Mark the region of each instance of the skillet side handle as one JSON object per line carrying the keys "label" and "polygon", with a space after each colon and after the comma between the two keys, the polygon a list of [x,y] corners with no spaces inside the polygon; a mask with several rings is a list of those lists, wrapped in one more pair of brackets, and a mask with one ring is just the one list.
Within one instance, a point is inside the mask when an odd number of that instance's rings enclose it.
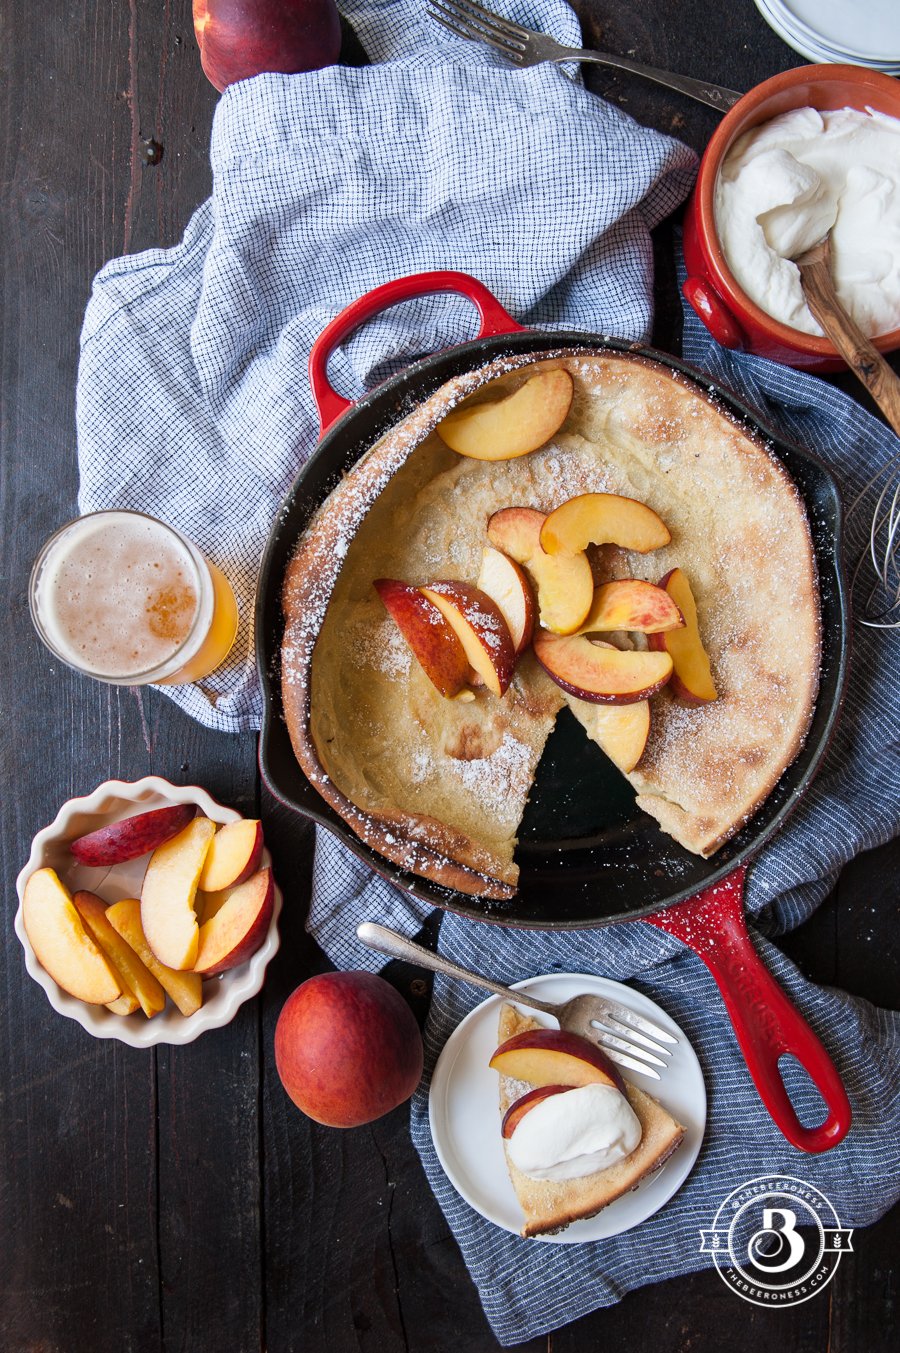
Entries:
{"label": "skillet side handle", "polygon": [[524,327],[513,319],[483,283],[471,275],[457,271],[444,270],[415,274],[394,280],[372,290],[350,304],[329,323],[312,347],[309,360],[309,379],[319,414],[321,436],[352,402],[339,395],[330,384],[327,372],[328,361],[332,353],[345,339],[370,318],[398,303],[426,295],[444,292],[457,292],[470,300],[477,309],[480,319],[479,338],[523,331]]}
{"label": "skillet side handle", "polygon": [[[742,866],[716,885],[647,919],[649,923],[683,941],[704,961],[718,985],[754,1083],[775,1124],[793,1146],[809,1153],[821,1153],[834,1147],[844,1138],[851,1124],[852,1111],[844,1086],[824,1046],[766,969],[755,950],[745,924],[743,898],[746,870]],[[788,1053],[797,1059],[814,1082],[828,1109],[825,1122],[810,1129],[800,1122],[787,1094],[779,1067],[779,1058]]]}

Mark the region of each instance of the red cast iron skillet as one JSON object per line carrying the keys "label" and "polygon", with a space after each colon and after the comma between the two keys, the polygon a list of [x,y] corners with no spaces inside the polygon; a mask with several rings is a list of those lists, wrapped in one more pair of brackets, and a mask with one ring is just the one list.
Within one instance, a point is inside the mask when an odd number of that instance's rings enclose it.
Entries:
{"label": "red cast iron skillet", "polygon": [[[786,1138],[802,1151],[817,1152],[836,1146],[850,1127],[851,1111],[844,1088],[825,1049],[759,960],[743,920],[743,889],[747,862],[779,829],[820,765],[837,719],[848,663],[848,610],[839,554],[841,508],[835,481],[819,460],[760,425],[756,416],[729,392],[667,354],[591,333],[530,331],[517,324],[479,281],[461,272],[434,272],[403,278],[378,288],[347,307],[323,332],[310,354],[310,380],[321,418],[321,442],[300,472],[277,517],[263,558],[256,604],[256,646],[265,703],[259,762],[264,780],[279,801],[330,829],[350,850],[388,880],[426,902],[480,920],[527,928],[580,929],[640,918],[679,938],[703,959],[718,984],[760,1096]],[[564,710],[547,745],[519,834],[520,891],[509,903],[490,902],[445,888],[395,867],[360,841],[308,781],[294,757],[282,711],[280,694],[281,586],[294,546],[313,513],[345,473],[388,430],[451,378],[506,355],[600,351],[636,353],[692,378],[746,424],[762,432],[798,486],[808,510],[820,580],[823,616],[822,681],[810,732],[801,751],[752,820],[708,861],[687,852],[635,807],[633,790]],[[332,389],[327,372],[328,356],[362,323],[395,303],[435,292],[459,292],[474,304],[481,320],[478,338],[415,362],[352,405]],[[829,1109],[820,1126],[803,1126],[794,1111],[780,1074],[779,1059],[787,1053],[798,1059],[812,1079]],[[724,485],[722,511],[728,510]]]}

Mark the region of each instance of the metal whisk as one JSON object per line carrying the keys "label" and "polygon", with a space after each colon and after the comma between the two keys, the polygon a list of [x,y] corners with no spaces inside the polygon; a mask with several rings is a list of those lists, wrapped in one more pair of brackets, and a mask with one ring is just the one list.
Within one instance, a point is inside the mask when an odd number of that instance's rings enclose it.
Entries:
{"label": "metal whisk", "polygon": [[869,564],[875,577],[861,609],[860,623],[870,627],[881,628],[900,628],[900,451],[865,484],[848,510],[848,521],[874,490],[883,477],[885,481],[879,493],[873,510],[868,549],[864,551],[856,565],[851,582],[852,592]]}
{"label": "metal whisk", "polygon": [[[847,312],[835,292],[830,259],[831,243],[830,230],[824,238],[793,260],[799,269],[801,284],[807,304],[854,374],[867,389],[896,433],[900,436],[900,379]],[[848,521],[884,477],[885,481],[875,504],[870,532],[869,550],[861,556],[854,572],[850,590],[856,585],[866,564],[870,561],[874,572],[874,581],[862,609],[861,624],[884,629],[900,627],[900,479],[898,452],[866,484],[848,511]]]}

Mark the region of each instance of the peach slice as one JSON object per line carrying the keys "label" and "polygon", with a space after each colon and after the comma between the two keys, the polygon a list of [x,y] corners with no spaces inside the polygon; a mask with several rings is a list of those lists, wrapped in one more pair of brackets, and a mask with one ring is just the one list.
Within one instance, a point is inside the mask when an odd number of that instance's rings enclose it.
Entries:
{"label": "peach slice", "polygon": [[85,927],[68,890],[52,868],[41,868],[30,876],[25,886],[22,905],[22,917],[25,930],[38,961],[63,990],[87,1003],[104,1005],[115,1001],[123,995],[122,985],[107,957]]}
{"label": "peach slice", "polygon": [[194,971],[204,976],[214,976],[229,970],[248,959],[264,941],[272,918],[274,906],[274,883],[270,868],[264,868],[231,892],[223,906],[200,928],[198,952]]}
{"label": "peach slice", "polygon": [[511,1138],[521,1119],[534,1107],[543,1100],[556,1094],[566,1092],[574,1087],[567,1085],[547,1085],[536,1087],[520,1097],[511,1104],[504,1115],[501,1126],[501,1136],[505,1139]]}
{"label": "peach slice", "polygon": [[651,636],[648,641],[653,649],[664,649],[671,657],[674,669],[670,685],[671,694],[688,704],[701,705],[718,699],[709,660],[700,638],[696,604],[687,575],[679,568],[674,568],[664,576],[660,584],[682,612],[685,622],[685,628]]}
{"label": "peach slice", "polygon": [[438,434],[451,449],[464,456],[486,461],[501,461],[519,457],[541,448],[559,429],[568,415],[573,396],[573,379],[562,368],[538,372],[512,393],[498,400],[467,404],[449,414],[437,428]]}
{"label": "peach slice", "polygon": [[487,594],[471,584],[457,581],[439,581],[421,588],[422,593],[440,612],[458,637],[468,662],[493,695],[502,696],[510,684],[515,666],[515,648],[508,628],[499,607]]}
{"label": "peach slice", "polygon": [[196,816],[197,808],[195,804],[176,804],[159,809],[147,811],[110,824],[70,842],[70,851],[81,864],[90,867],[101,867],[129,861],[150,852],[182,830]]}
{"label": "peach slice", "polygon": [[495,547],[526,568],[536,584],[541,625],[557,634],[569,634],[577,631],[589,612],[594,594],[593,576],[587,556],[583,553],[570,557],[548,555],[541,547],[540,538],[545,515],[534,509],[522,507],[509,507],[494,513],[488,521],[488,537]]}
{"label": "peach slice", "polygon": [[595,589],[591,610],[577,633],[624,631],[651,633],[667,631],[684,626],[684,620],[677,606],[665,590],[653,584],[636,579],[622,579],[604,583]]}
{"label": "peach slice", "polygon": [[585,550],[588,544],[613,544],[628,550],[645,553],[670,543],[671,535],[661,518],[651,509],[637,500],[615,494],[601,493],[587,493],[569,499],[547,516],[541,531],[541,545],[549,555],[574,556]]}
{"label": "peach slice", "polygon": [[220,891],[210,892],[202,892],[198,889],[195,905],[198,921],[201,926],[217,914],[228,900],[234,888],[226,888]]}
{"label": "peach slice", "polygon": [[646,747],[651,725],[651,711],[649,700],[620,705],[590,703],[572,698],[569,706],[590,737],[624,774],[629,774],[638,764]]}
{"label": "peach slice", "polygon": [[533,508],[513,506],[497,510],[489,519],[487,527],[488,537],[496,548],[521,564],[527,564],[531,556],[540,552],[540,532],[547,515]]}
{"label": "peach slice", "polygon": [[141,903],[135,899],[123,899],[108,908],[106,914],[107,921],[130,946],[172,999],[182,1015],[191,1016],[202,1004],[202,980],[199,974],[174,970],[160,963],[149,947],[141,925]]}
{"label": "peach slice", "polygon": [[144,879],[141,896],[141,924],[148,943],[159,962],[177,970],[193,969],[197,958],[199,933],[194,904],[199,879],[216,827],[210,819],[198,816],[176,836],[158,848],[151,857]]}
{"label": "peach slice", "polygon": [[138,1011],[141,1007],[137,997],[130,992],[123,992],[123,994],[115,1000],[106,1003],[106,1007],[111,1013],[122,1016],[128,1016]]}
{"label": "peach slice", "polygon": [[515,560],[491,546],[483,548],[482,561],[476,586],[488,595],[497,605],[507,625],[514,645],[516,658],[530,645],[534,628],[536,609],[531,585],[521,566]]}
{"label": "peach slice", "polygon": [[264,843],[261,823],[257,820],[241,819],[225,825],[218,830],[211,843],[198,883],[198,889],[207,892],[217,892],[243,883],[258,869]]}
{"label": "peach slice", "polygon": [[195,909],[199,923],[201,927],[206,921],[211,919],[224,904],[227,900],[231,889],[225,889],[221,891],[205,893],[198,890],[195,902]]}
{"label": "peach slice", "polygon": [[582,635],[559,636],[540,630],[534,635],[533,648],[536,656],[550,677],[563,689],[580,699],[597,704],[623,705],[645,700],[666,684],[672,674],[672,660],[666,652],[623,651],[606,644],[593,643]]}
{"label": "peach slice", "polygon": [[87,929],[109,960],[121,983],[124,996],[133,995],[146,1016],[150,1018],[162,1011],[166,1002],[165,990],[128,942],[116,931],[107,918],[107,907],[99,897],[87,890],[74,893],[73,901]]}
{"label": "peach slice", "polygon": [[616,1067],[598,1045],[579,1035],[563,1030],[541,1028],[522,1032],[511,1037],[498,1047],[490,1061],[491,1068],[508,1077],[526,1082],[538,1087],[553,1086],[579,1087],[594,1083],[608,1084],[624,1092],[624,1084]]}
{"label": "peach slice", "polygon": [[469,663],[460,640],[436,606],[425,597],[419,587],[398,580],[378,579],[373,584],[381,600],[424,671],[443,697],[452,698],[464,693],[469,673]]}

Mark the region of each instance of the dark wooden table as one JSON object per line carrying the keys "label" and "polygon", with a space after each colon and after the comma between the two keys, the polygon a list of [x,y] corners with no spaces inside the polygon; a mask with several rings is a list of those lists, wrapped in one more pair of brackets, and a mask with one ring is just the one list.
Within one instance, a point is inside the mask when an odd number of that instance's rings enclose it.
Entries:
{"label": "dark wooden table", "polygon": [[[157,692],[116,689],[76,677],[47,655],[31,630],[25,597],[29,565],[41,539],[76,512],[74,389],[80,323],[93,274],[111,256],[177,241],[193,208],[209,193],[208,141],[216,94],[201,75],[187,0],[46,0],[38,7],[2,0],[0,19],[3,107],[2,508],[8,618],[1,654],[3,685],[5,935],[2,999],[2,1292],[0,1346],[4,1353],[230,1353],[351,1350],[477,1353],[496,1347],[463,1263],[410,1144],[404,1108],[368,1128],[340,1133],[307,1122],[285,1098],[274,1070],[271,1035],[288,991],[325,962],[304,933],[311,855],[310,829],[274,806],[258,782],[255,737],[214,735],[193,724]],[[188,1046],[147,1053],[93,1038],[53,1010],[28,976],[12,928],[15,877],[35,831],[51,820],[62,801],[112,776],[132,779],[151,772],[207,787],[216,797],[263,819],[286,897],[281,946],[260,998],[243,1007],[232,1024]],[[791,1310],[766,1312],[739,1301],[712,1271],[661,1284],[528,1345],[529,1352],[632,1348],[750,1353],[769,1346],[820,1353],[878,1353],[896,1345],[897,1215],[856,1236],[854,1249],[823,1296]],[[765,25],[750,0],[578,0],[587,43],[740,89],[801,61]],[[848,865],[826,905],[786,946],[809,974],[885,1005],[895,999],[900,952],[893,915],[900,850],[896,843]],[[716,114],[664,90],[589,68],[589,84],[638,118],[702,148],[715,126]],[[658,345],[677,352],[678,318],[667,227],[658,239]],[[395,977],[410,995],[411,973]]]}

